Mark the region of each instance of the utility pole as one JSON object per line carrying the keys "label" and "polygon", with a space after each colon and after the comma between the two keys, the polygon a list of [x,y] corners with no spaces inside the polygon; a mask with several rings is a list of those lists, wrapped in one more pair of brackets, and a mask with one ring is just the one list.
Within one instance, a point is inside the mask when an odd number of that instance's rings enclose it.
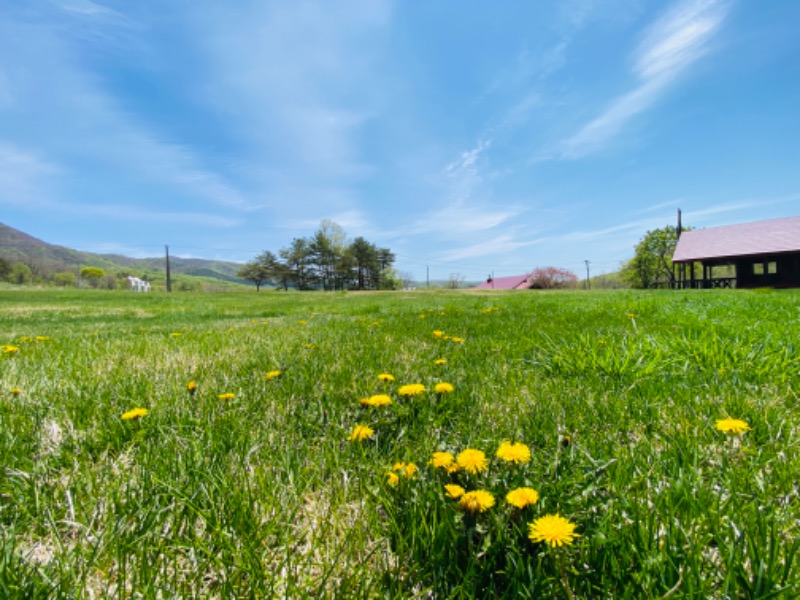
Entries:
{"label": "utility pole", "polygon": [[584,260],[586,267],[586,290],[590,289],[590,267],[589,269],[590,261],[588,260]]}
{"label": "utility pole", "polygon": [[170,260],[169,259],[169,246],[165,244],[166,256],[166,292],[172,292],[171,285]]}

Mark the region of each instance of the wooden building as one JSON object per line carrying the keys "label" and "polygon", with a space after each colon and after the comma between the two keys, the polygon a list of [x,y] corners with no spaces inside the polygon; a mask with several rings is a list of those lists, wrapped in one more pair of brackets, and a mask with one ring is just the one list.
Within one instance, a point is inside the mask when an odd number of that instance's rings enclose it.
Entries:
{"label": "wooden building", "polygon": [[746,288],[769,287],[779,288],[800,287],[800,216],[681,232],[673,257],[674,287],[679,288]]}

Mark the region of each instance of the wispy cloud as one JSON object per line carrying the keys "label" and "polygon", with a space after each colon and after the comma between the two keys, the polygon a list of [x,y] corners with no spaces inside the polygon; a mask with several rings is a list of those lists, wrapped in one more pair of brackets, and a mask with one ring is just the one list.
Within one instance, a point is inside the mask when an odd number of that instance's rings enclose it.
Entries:
{"label": "wispy cloud", "polygon": [[[21,24],[17,29],[5,29],[12,37],[4,42],[26,57],[27,70],[14,70],[12,80],[8,84],[18,96],[16,103],[21,114],[39,115],[29,126],[32,132],[47,130],[47,136],[37,144],[38,152],[53,157],[48,160],[57,163],[67,182],[75,162],[92,164],[92,171],[106,175],[115,174],[121,179],[140,185],[166,185],[173,194],[230,208],[247,209],[253,204],[216,169],[207,165],[196,150],[186,144],[165,139],[158,126],[124,108],[115,94],[107,89],[102,78],[85,68],[82,45],[66,36],[64,21],[52,16],[48,19]],[[92,28],[103,32],[112,38],[122,16],[88,0],[75,0],[61,3],[70,23],[76,19],[90,22]],[[41,94],[44,89],[58,90],[53,94]],[[33,168],[29,160],[27,169]]]}
{"label": "wispy cloud", "polygon": [[413,223],[406,232],[414,234],[423,234],[436,232],[444,236],[457,238],[465,234],[474,233],[494,228],[506,222],[520,213],[522,209],[508,208],[503,209],[470,205],[463,201],[457,201],[427,214],[422,218]]}
{"label": "wispy cloud", "polygon": [[447,251],[440,254],[435,258],[442,262],[454,262],[469,259],[506,254],[522,248],[532,246],[543,242],[545,239],[538,239],[523,241],[519,241],[510,235],[504,234],[491,239]]}
{"label": "wispy cloud", "polygon": [[145,207],[122,204],[88,204],[62,205],[61,210],[75,211],[82,215],[96,215],[112,217],[116,220],[123,220],[131,222],[140,222],[164,224],[171,223],[179,224],[183,226],[210,226],[222,228],[230,228],[243,224],[243,219],[212,213],[200,213],[192,211],[168,211],[156,210]]}
{"label": "wispy cloud", "polygon": [[7,206],[20,206],[40,208],[51,203],[51,197],[47,187],[49,180],[59,172],[59,168],[36,153],[4,142],[0,141],[0,205]]}
{"label": "wispy cloud", "polygon": [[679,76],[706,52],[709,42],[722,24],[730,7],[725,0],[684,0],[670,10],[654,23],[644,35],[633,56],[633,73],[638,79],[637,85],[611,102],[603,112],[562,143],[559,154],[562,158],[573,159],[585,156],[603,148],[632,118],[648,109],[659,100]]}

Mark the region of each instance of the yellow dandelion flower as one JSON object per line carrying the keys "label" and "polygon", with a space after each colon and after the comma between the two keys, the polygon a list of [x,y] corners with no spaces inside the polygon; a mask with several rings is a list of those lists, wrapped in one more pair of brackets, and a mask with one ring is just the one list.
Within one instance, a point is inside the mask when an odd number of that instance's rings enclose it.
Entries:
{"label": "yellow dandelion flower", "polygon": [[444,336],[444,332],[440,330],[435,330],[432,332],[434,337],[438,338],[442,338]]}
{"label": "yellow dandelion flower", "polygon": [[366,406],[378,407],[391,405],[393,401],[391,397],[385,394],[379,394],[364,398],[359,401],[361,405]]}
{"label": "yellow dandelion flower", "polygon": [[729,417],[725,419],[717,420],[715,425],[716,429],[722,432],[733,435],[738,435],[750,430],[752,429],[747,422],[742,420]]}
{"label": "yellow dandelion flower", "polygon": [[414,396],[420,395],[426,391],[426,388],[421,384],[408,384],[401,386],[398,390],[398,394],[403,397]]}
{"label": "yellow dandelion flower", "polygon": [[122,414],[120,418],[123,420],[134,420],[138,419],[147,415],[149,411],[145,408],[135,408]]}
{"label": "yellow dandelion flower", "polygon": [[378,375],[378,379],[383,382],[391,382],[395,381],[395,377],[392,375],[388,373],[382,373]]}
{"label": "yellow dandelion flower", "polygon": [[266,373],[265,378],[268,381],[279,377],[282,373],[282,372],[283,371],[275,369],[277,370],[272,370]]}
{"label": "yellow dandelion flower", "polygon": [[304,344],[304,349],[309,350],[313,349],[317,346],[315,344],[311,343],[308,343]]}
{"label": "yellow dandelion flower", "polygon": [[572,440],[571,436],[567,434],[566,434],[561,438],[561,443],[562,447],[567,448],[570,444]]}
{"label": "yellow dandelion flower", "polygon": [[196,392],[198,385],[196,381],[193,380],[188,382],[186,388],[189,394],[193,394]]}
{"label": "yellow dandelion flower", "polygon": [[434,362],[434,364],[439,366],[446,365],[447,363],[447,359],[441,358],[440,359],[436,359]]}
{"label": "yellow dandelion flower", "polygon": [[18,340],[19,342],[24,343],[33,341],[33,339],[29,336],[21,336]]}
{"label": "yellow dandelion flower", "polygon": [[308,324],[308,321],[306,320],[298,320],[298,324],[302,326],[304,326]]}
{"label": "yellow dandelion flower", "polygon": [[15,386],[16,387],[12,387],[10,391],[12,395],[17,396],[18,396],[21,394],[21,390],[20,388]]}
{"label": "yellow dandelion flower", "polygon": [[0,345],[0,350],[5,354],[14,354],[18,352],[19,348],[16,346],[9,344],[5,344],[1,346]]}
{"label": "yellow dandelion flower", "polygon": [[392,471],[403,475],[406,479],[411,479],[418,470],[418,468],[416,464],[412,462],[407,463],[403,462],[397,462],[392,466]]}
{"label": "yellow dandelion flower", "polygon": [[230,400],[234,398],[235,394],[231,392],[226,392],[228,393],[223,393],[218,395],[219,400]]}
{"label": "yellow dandelion flower", "polygon": [[496,456],[504,461],[518,464],[531,462],[531,452],[528,446],[519,442],[515,443],[512,443],[508,441],[503,441],[497,451]]}
{"label": "yellow dandelion flower", "polygon": [[180,337],[183,335],[182,332],[173,332],[169,334],[171,335],[169,336],[174,337]]}
{"label": "yellow dandelion flower", "polygon": [[420,319],[424,319],[428,316],[424,314],[420,314],[419,317]]}
{"label": "yellow dandelion flower", "polygon": [[434,389],[436,393],[441,394],[445,394],[450,393],[454,391],[454,387],[452,384],[445,382],[440,382],[435,385]]}
{"label": "yellow dandelion flower", "polygon": [[517,508],[522,509],[527,506],[536,504],[538,502],[539,496],[538,492],[534,489],[529,487],[522,487],[510,491],[506,496],[506,501]]}
{"label": "yellow dandelion flower", "polygon": [[457,499],[463,496],[467,492],[464,488],[458,485],[454,484],[448,484],[444,486],[448,496],[452,499]]}
{"label": "yellow dandelion flower", "polygon": [[468,448],[459,453],[456,458],[457,465],[466,471],[471,474],[476,474],[487,470],[488,466],[488,462],[483,451]]}
{"label": "yellow dandelion flower", "polygon": [[452,342],[457,343],[463,344],[465,342],[465,338],[463,337],[461,337],[453,336],[451,339]]}
{"label": "yellow dandelion flower", "polygon": [[360,442],[370,438],[374,436],[374,430],[370,427],[366,425],[360,424],[355,426],[351,433],[349,437],[349,441],[356,442]]}
{"label": "yellow dandelion flower", "polygon": [[476,490],[464,493],[459,499],[459,507],[466,512],[473,514],[480,512],[484,512],[495,505],[495,501],[494,497],[490,492],[483,490]]}
{"label": "yellow dandelion flower", "polygon": [[529,524],[529,538],[533,543],[544,542],[555,548],[564,545],[570,544],[580,535],[575,532],[576,525],[560,515],[557,514],[553,515],[546,515],[536,520]]}
{"label": "yellow dandelion flower", "polygon": [[446,469],[455,463],[455,458],[453,454],[449,452],[443,451],[437,451],[433,452],[431,460],[430,459],[429,464],[435,468],[441,468]]}
{"label": "yellow dandelion flower", "polygon": [[36,335],[35,340],[39,342],[49,341],[51,338],[48,336],[37,336]]}
{"label": "yellow dandelion flower", "polygon": [[394,487],[397,487],[399,483],[399,478],[397,474],[391,471],[390,471],[386,473],[387,480],[387,484]]}

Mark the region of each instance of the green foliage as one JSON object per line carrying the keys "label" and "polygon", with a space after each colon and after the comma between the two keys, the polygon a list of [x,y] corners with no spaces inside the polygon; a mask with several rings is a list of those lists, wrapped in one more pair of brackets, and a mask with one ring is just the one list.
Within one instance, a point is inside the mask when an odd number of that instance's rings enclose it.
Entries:
{"label": "green foliage", "polygon": [[101,281],[107,276],[103,269],[96,267],[83,267],[80,271],[81,278],[89,283],[93,287],[98,287]]}
{"label": "green foliage", "polygon": [[11,270],[8,278],[11,283],[20,284],[27,284],[32,282],[32,272],[29,266],[20,262],[18,262],[11,265]]}
{"label": "green foliage", "polygon": [[55,274],[53,279],[55,284],[60,287],[75,287],[77,284],[77,277],[73,272],[67,271]]}
{"label": "green foliage", "polygon": [[627,278],[633,287],[644,289],[663,287],[671,287],[674,281],[672,262],[672,257],[678,239],[677,228],[673,226],[667,226],[662,228],[648,231],[635,248],[635,256],[626,264],[625,273]]}
{"label": "green foliage", "polygon": [[[800,452],[797,291],[617,292],[555,292],[548,294],[433,292],[370,294],[110,294],[92,290],[20,291],[0,295],[0,597],[149,597],[534,598],[709,598],[793,598],[800,594],[800,508],[796,503]],[[528,539],[529,524],[540,516],[557,513],[570,519],[580,537],[558,550]],[[428,464],[434,451],[459,452],[467,447],[485,451],[489,468],[476,474],[447,473]],[[449,483],[493,493],[495,506],[470,515],[443,491]],[[496,455],[503,440],[524,442],[532,452],[530,462],[509,465]],[[509,489],[525,485],[539,491],[538,503],[518,510],[504,500]],[[727,416],[747,421],[751,431],[726,436],[714,424]],[[360,423],[373,428],[374,437],[351,443],[349,434]],[[390,406],[364,406],[358,400],[378,394],[390,395]],[[400,386],[420,382],[427,391],[403,398]],[[133,408],[147,408],[148,415],[127,422],[119,417]],[[408,479],[398,462],[420,467]],[[433,391],[441,381],[453,384],[451,393]],[[388,471],[399,474],[397,487],[386,482]]]}
{"label": "green foliage", "polygon": [[290,285],[300,290],[321,289],[329,291],[351,289],[363,290],[394,289],[396,278],[388,271],[396,258],[387,248],[379,248],[360,236],[348,244],[343,228],[337,224],[327,220],[323,222],[311,238],[295,238],[289,246],[279,251],[281,261],[271,251],[266,251],[242,267],[238,275],[255,283],[258,290],[263,283],[274,282],[287,289]]}

